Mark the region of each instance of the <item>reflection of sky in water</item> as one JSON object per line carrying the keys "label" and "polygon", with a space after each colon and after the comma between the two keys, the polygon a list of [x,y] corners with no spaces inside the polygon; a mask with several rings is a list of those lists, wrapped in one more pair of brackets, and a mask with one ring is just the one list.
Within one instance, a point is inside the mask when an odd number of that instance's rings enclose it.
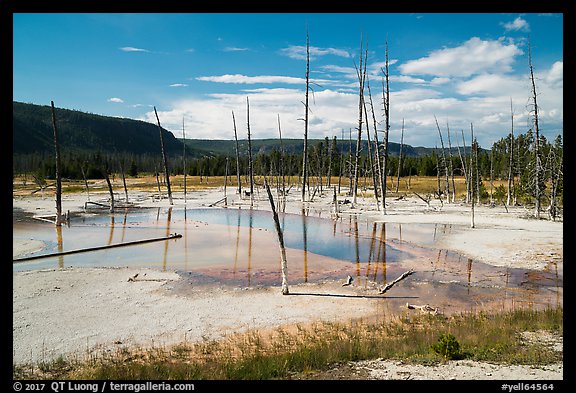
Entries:
{"label": "reflection of sky in water", "polygon": [[[31,256],[169,236],[175,232],[183,236],[179,239],[41,259],[13,264],[13,271],[76,266],[108,267],[113,266],[146,267],[167,270],[185,270],[194,276],[197,282],[217,282],[238,285],[277,284],[279,280],[279,254],[277,237],[271,212],[248,209],[224,208],[180,209],[157,208],[153,209],[141,209],[131,212],[118,211],[113,215],[103,212],[73,219],[70,227],[62,226],[59,232],[53,224],[42,222],[27,223],[13,222],[13,238],[42,240],[47,246]],[[343,278],[349,274],[355,277],[355,285],[367,286],[373,283],[384,283],[408,269],[413,269],[419,273],[410,280],[444,285],[449,283],[450,290],[459,291],[466,287],[466,294],[472,294],[470,288],[506,288],[535,290],[548,287],[547,302],[554,297],[558,303],[562,292],[562,263],[553,270],[548,270],[535,274],[522,269],[500,268],[473,261],[454,252],[425,247],[433,244],[442,234],[452,231],[452,226],[443,224],[405,224],[374,222],[351,215],[334,220],[295,214],[280,214],[289,265],[289,282],[294,283],[309,282],[329,278]]]}
{"label": "reflection of sky in water", "polygon": [[[177,232],[185,238],[172,241],[139,245],[64,256],[66,265],[120,266],[133,265],[150,266],[162,261],[181,268],[187,263],[220,265],[244,259],[249,249],[252,261],[257,262],[261,259],[276,259],[278,252],[277,239],[271,212],[248,209],[175,209],[159,208],[155,209],[143,209],[128,213],[118,211],[112,216],[106,214],[90,215],[73,219],[70,227],[63,226],[61,248],[65,251],[165,236]],[[434,224],[419,224],[409,225],[374,223],[357,220],[355,216],[341,218],[335,221],[302,215],[280,214],[286,248],[307,251],[307,256],[314,254],[349,262],[366,262],[386,259],[387,263],[409,258],[414,250],[421,254],[422,247],[408,246],[399,240],[408,241],[414,244],[431,243],[437,229]],[[13,238],[33,238],[46,242],[48,248],[36,254],[51,254],[59,251],[56,232],[53,225],[46,223],[22,224],[14,223]],[[53,266],[56,257],[13,265],[15,270],[29,269]]]}

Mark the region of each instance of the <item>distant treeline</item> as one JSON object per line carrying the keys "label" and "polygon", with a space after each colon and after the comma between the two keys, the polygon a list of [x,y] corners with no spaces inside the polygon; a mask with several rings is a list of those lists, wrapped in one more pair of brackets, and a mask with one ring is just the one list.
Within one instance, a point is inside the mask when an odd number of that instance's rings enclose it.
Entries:
{"label": "distant treeline", "polygon": [[[64,151],[61,155],[62,177],[72,179],[95,179],[104,178],[104,172],[117,173],[124,171],[126,175],[134,177],[140,174],[162,173],[161,154],[108,153],[100,152],[93,153]],[[328,175],[339,177],[348,178],[352,172],[351,157],[355,152],[336,149],[336,141],[327,139],[312,145],[309,150],[309,171],[312,178],[324,178]],[[228,154],[199,157],[186,157],[186,168],[184,168],[184,150],[179,155],[172,153],[169,159],[170,175],[179,175],[186,174],[192,176],[224,176],[228,164],[228,175],[236,175],[236,162],[235,151],[231,150]],[[302,153],[282,153],[281,149],[275,146],[270,152],[261,149],[254,156],[254,175],[276,176],[282,173],[287,176],[299,176],[302,172]],[[531,173],[533,169],[534,155],[532,147],[534,143],[534,134],[530,130],[525,134],[515,135],[514,142],[513,173],[517,180],[515,188],[519,196],[530,197],[533,186]],[[490,150],[479,149],[478,164],[481,181],[486,182],[491,178],[495,180],[504,180],[508,178],[510,163],[510,136],[495,142]],[[400,163],[400,177],[413,176],[436,176],[442,155],[439,148],[426,156],[409,157],[389,156],[388,161],[388,176],[397,176]],[[53,154],[45,153],[13,154],[13,175],[28,173],[39,179],[55,179],[55,162]],[[541,158],[544,168],[541,187],[545,189],[554,175],[553,171],[562,163],[563,147],[561,135],[552,144],[541,135]],[[465,162],[469,160],[469,148],[451,156],[446,152],[447,160],[451,160],[455,176],[463,176],[461,155]],[[371,176],[370,163],[367,155],[362,155],[360,165],[361,176]],[[248,155],[239,156],[241,176],[248,173]],[[560,181],[558,191],[561,199],[564,181]],[[488,184],[482,184],[486,190]]]}

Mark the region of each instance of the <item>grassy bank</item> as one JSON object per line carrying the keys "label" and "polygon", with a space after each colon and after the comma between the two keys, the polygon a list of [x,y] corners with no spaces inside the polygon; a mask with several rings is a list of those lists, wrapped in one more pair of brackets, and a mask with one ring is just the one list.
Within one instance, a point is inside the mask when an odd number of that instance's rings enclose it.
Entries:
{"label": "grassy bank", "polygon": [[14,366],[13,373],[14,379],[157,379],[161,380],[242,379],[288,379],[299,373],[326,369],[336,363],[375,358],[396,359],[423,364],[434,364],[451,359],[467,359],[509,364],[541,365],[561,361],[563,356],[541,343],[527,341],[520,333],[528,331],[547,331],[563,336],[563,308],[540,310],[522,309],[495,314],[466,314],[450,317],[416,314],[369,323],[359,322],[337,324],[323,323],[305,327],[299,326],[289,329],[277,329],[269,333],[255,332],[230,336],[226,340],[197,343],[184,342],[171,347],[137,348],[124,347],[113,353],[90,355],[88,360],[67,360],[63,358],[43,364]]}

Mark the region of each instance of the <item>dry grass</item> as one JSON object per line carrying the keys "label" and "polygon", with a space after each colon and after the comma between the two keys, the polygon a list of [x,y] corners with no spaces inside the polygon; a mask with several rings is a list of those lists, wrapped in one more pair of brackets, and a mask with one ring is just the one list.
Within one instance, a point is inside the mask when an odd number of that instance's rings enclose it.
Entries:
{"label": "dry grass", "polygon": [[[437,188],[437,178],[433,176],[412,176],[401,178],[398,193],[401,195],[415,192],[423,196],[433,193]],[[186,176],[186,192],[209,188],[223,188],[225,184],[225,176],[204,177],[196,176]],[[134,178],[128,177],[126,181],[128,191],[155,192],[159,189],[156,177],[152,175],[142,175]],[[13,179],[13,196],[20,196],[43,195],[37,185],[29,178],[18,176]],[[63,193],[81,193],[86,192],[84,182],[80,180],[64,180],[62,184]],[[102,179],[87,180],[90,193],[108,193],[106,181]],[[173,192],[184,192],[184,175],[170,177],[171,188]],[[457,198],[464,198],[466,191],[465,178],[458,175],[455,179]],[[116,193],[124,193],[122,178],[117,174],[111,177],[112,186]],[[372,194],[372,178],[361,178],[358,183],[362,189],[366,188],[366,194]],[[397,177],[387,178],[388,195],[395,196]],[[55,192],[54,181],[48,181],[43,196],[53,196]],[[296,175],[284,178],[287,186],[297,187],[299,179]],[[227,187],[232,191],[237,188],[237,181],[236,176],[228,176]],[[349,182],[348,178],[341,178],[341,193],[347,192]],[[263,176],[255,176],[256,186],[262,186],[264,182]],[[500,185],[506,186],[507,182],[503,180],[494,180],[494,189]],[[243,175],[242,180],[242,189],[249,189],[249,184]],[[331,177],[331,186],[338,186],[338,177]],[[162,192],[166,192],[166,187],[160,178],[160,187]],[[316,178],[311,178],[310,183],[311,187],[316,185]],[[327,187],[327,179],[323,178],[324,187]],[[441,188],[445,187],[444,182],[441,178]],[[485,187],[489,190],[490,184],[486,182]]]}
{"label": "dry grass", "polygon": [[559,307],[542,310],[521,309],[495,314],[463,314],[446,318],[438,315],[408,314],[374,323],[359,321],[344,323],[318,323],[303,327],[299,325],[292,329],[281,328],[265,333],[256,331],[232,335],[221,341],[210,340],[198,343],[184,342],[170,347],[136,348],[123,347],[114,353],[91,357],[83,362],[68,361],[63,358],[36,366],[26,365],[15,367],[13,373],[14,379],[175,379],[179,380],[220,379],[289,379],[299,373],[326,369],[337,363],[377,358],[396,359],[423,364],[435,364],[445,360],[432,349],[443,333],[450,333],[457,339],[460,348],[455,358],[478,360],[496,363],[541,365],[561,361],[563,356],[540,343],[527,344],[522,335],[524,331],[547,331],[563,336],[563,309]]}

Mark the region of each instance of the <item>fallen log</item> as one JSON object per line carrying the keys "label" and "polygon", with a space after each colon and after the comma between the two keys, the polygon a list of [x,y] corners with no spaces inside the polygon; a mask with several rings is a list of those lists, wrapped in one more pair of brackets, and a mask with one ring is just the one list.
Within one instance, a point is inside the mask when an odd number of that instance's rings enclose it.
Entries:
{"label": "fallen log", "polygon": [[410,309],[418,309],[422,312],[425,312],[430,313],[435,315],[438,314],[438,308],[436,308],[432,307],[427,304],[423,305],[414,305],[407,303],[406,304],[407,308]]}
{"label": "fallen log", "polygon": [[220,203],[225,202],[227,199],[227,197],[223,197],[225,198],[222,198],[215,202],[209,205],[209,207],[213,207]]}
{"label": "fallen log", "polygon": [[393,281],[384,286],[384,287],[380,289],[379,294],[383,294],[389,290],[397,283],[414,273],[414,272],[411,268]]}
{"label": "fallen log", "polygon": [[37,259],[53,257],[86,252],[94,251],[111,248],[127,246],[147,243],[166,240],[181,238],[183,236],[180,234],[175,234],[165,237],[146,239],[127,242],[87,248],[83,249],[79,249],[66,251],[50,254],[38,255],[14,259],[13,260],[14,263],[23,262]]}

